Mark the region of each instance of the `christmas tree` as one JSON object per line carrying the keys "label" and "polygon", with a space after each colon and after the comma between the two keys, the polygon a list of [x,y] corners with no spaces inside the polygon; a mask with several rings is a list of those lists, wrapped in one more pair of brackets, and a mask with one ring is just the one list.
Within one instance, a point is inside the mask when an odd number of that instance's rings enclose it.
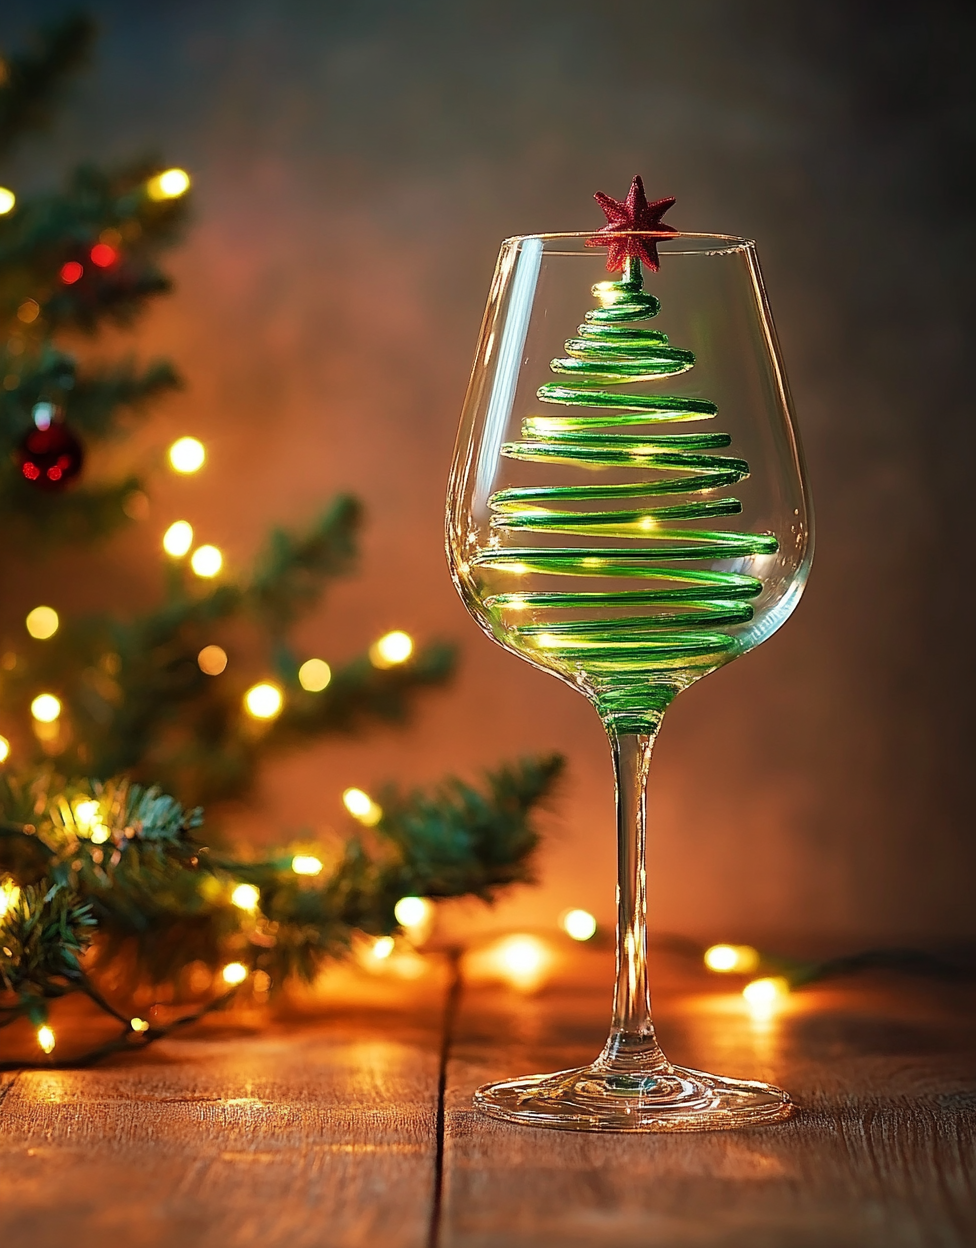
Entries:
{"label": "christmas tree", "polygon": [[[135,1017],[127,992],[163,984],[170,999],[185,993],[186,967],[206,964],[218,986],[196,994],[186,1022],[251,985],[265,991],[296,975],[311,978],[325,959],[343,954],[358,931],[386,941],[402,927],[402,899],[475,895],[489,900],[500,886],[530,877],[533,808],[549,791],[561,765],[557,758],[527,759],[489,774],[482,789],[448,779],[431,794],[345,792],[349,815],[363,826],[340,846],[292,845],[257,862],[231,853],[232,830],[220,821],[220,802],[246,795],[262,758],[318,738],[405,719],[416,696],[449,680],[455,662],[452,646],[436,641],[417,648],[407,633],[391,632],[342,667],[296,651],[289,640],[296,621],[317,604],[330,580],[353,570],[362,508],[353,497],[341,496],[301,534],[274,530],[247,576],[228,577],[218,548],[198,543],[190,523],[173,518],[162,537],[165,595],[150,611],[126,619],[103,613],[76,618],[45,602],[15,617],[0,607],[0,1027],[29,1017],[42,1051],[55,1048],[48,1005],[68,993],[82,993],[122,1025],[118,1036],[78,1059],[154,1040],[171,1027]],[[181,384],[169,362],[97,361],[88,343],[106,326],[129,326],[151,299],[171,289],[159,257],[178,240],[190,210],[190,177],[181,169],[141,161],[111,172],[85,164],[59,190],[25,197],[0,187],[0,317],[4,318],[0,392],[0,515],[7,541],[0,579],[13,578],[23,560],[42,561],[69,544],[79,552],[146,515],[149,485],[133,473],[112,480],[98,471],[100,450],[146,416],[154,399]],[[0,73],[0,158],[25,135],[50,123],[66,79],[83,64],[95,32],[89,20],[75,16],[41,33],[33,50],[7,58]],[[206,448],[187,436],[169,448],[172,469],[190,474],[203,466]],[[202,806],[207,808],[207,845],[201,840]]]}

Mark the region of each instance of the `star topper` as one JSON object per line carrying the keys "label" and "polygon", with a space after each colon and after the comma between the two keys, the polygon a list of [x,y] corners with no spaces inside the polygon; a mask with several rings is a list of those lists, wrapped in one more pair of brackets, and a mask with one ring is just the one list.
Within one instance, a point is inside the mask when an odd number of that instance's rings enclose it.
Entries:
{"label": "star topper", "polygon": [[635,175],[625,201],[619,201],[599,191],[594,196],[606,216],[608,224],[593,237],[586,240],[586,246],[608,246],[607,269],[611,271],[623,270],[625,260],[632,258],[642,261],[653,271],[660,269],[656,238],[636,237],[622,232],[629,231],[654,231],[659,237],[677,233],[676,229],[662,222],[661,218],[675,203],[675,197],[664,198],[648,204],[641,176]]}

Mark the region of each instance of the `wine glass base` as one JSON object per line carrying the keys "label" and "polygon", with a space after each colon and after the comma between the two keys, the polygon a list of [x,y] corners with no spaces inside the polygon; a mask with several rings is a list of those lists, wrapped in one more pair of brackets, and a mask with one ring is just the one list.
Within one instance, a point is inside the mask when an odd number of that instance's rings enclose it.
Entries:
{"label": "wine glass base", "polygon": [[789,1118],[794,1108],[786,1092],[761,1082],[733,1080],[671,1065],[653,1073],[615,1073],[597,1063],[591,1066],[547,1075],[537,1075],[486,1085],[476,1091],[473,1104],[489,1116],[519,1124],[580,1131],[659,1132],[724,1130],[769,1124]]}

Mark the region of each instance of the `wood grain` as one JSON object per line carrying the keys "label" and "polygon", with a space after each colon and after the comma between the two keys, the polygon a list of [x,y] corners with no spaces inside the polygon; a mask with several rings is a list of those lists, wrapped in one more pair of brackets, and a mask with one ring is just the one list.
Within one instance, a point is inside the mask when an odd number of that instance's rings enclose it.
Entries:
{"label": "wood grain", "polygon": [[113,1238],[131,1248],[247,1247],[338,1248],[381,1243],[396,1248],[418,1248],[426,1243],[433,1187],[439,1038],[436,1011],[432,1022],[372,1016],[245,1037],[170,1040],[142,1056],[90,1071],[20,1073],[0,1104],[0,1205],[5,1243],[44,1248],[103,1248]]}
{"label": "wood grain", "polygon": [[630,1137],[553,1132],[493,1122],[470,1109],[471,1091],[487,1079],[568,1067],[589,1061],[603,1042],[608,1006],[607,984],[557,990],[525,1002],[501,990],[470,991],[463,997],[448,1071],[441,1245],[445,1248],[537,1248],[549,1245],[650,1248],[969,1248],[976,1240],[976,1044],[970,995],[857,980],[835,988],[796,993],[784,1014],[763,1024],[751,1021],[739,995],[694,990],[662,993],[656,1005],[662,1041],[674,1060],[734,1076],[768,1078],[790,1089],[801,1108],[792,1122],[736,1133]]}
{"label": "wood grain", "polygon": [[[298,1017],[249,1033],[222,1023],[92,1070],[0,1076],[0,1220],[4,1243],[43,1248],[104,1248],[113,1237],[129,1248],[428,1248],[746,1248],[971,1248],[976,1239],[976,1020],[972,993],[903,980],[859,979],[795,994],[782,1014],[764,1022],[751,1019],[737,994],[674,965],[657,967],[659,1031],[670,1055],[686,1064],[781,1082],[801,1107],[792,1122],[760,1130],[699,1135],[617,1137],[510,1127],[473,1113],[471,1090],[488,1079],[589,1061],[604,1039],[611,969],[606,955],[582,950],[564,978],[534,997],[482,982],[463,988],[445,1069],[443,1153],[438,1151],[438,1094],[445,979],[420,985],[383,1000],[375,982],[326,1018]],[[439,1160],[443,1176],[440,1203],[434,1197]]]}

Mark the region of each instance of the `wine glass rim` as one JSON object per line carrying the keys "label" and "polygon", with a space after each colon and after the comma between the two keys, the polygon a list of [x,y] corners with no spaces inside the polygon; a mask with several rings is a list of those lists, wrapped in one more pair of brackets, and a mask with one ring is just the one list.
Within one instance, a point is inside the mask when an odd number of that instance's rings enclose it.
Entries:
{"label": "wine glass rim", "polygon": [[[687,231],[653,231],[622,230],[613,232],[614,236],[642,238],[651,238],[661,242],[675,240],[699,241],[718,245],[691,246],[685,251],[668,251],[669,255],[690,254],[725,254],[741,251],[749,251],[755,249],[755,241],[748,238],[720,233]],[[600,235],[597,230],[581,231],[543,232],[511,236],[504,239],[502,246],[522,243],[533,240],[544,242],[581,239],[594,239],[594,245],[602,245],[612,236]]]}

